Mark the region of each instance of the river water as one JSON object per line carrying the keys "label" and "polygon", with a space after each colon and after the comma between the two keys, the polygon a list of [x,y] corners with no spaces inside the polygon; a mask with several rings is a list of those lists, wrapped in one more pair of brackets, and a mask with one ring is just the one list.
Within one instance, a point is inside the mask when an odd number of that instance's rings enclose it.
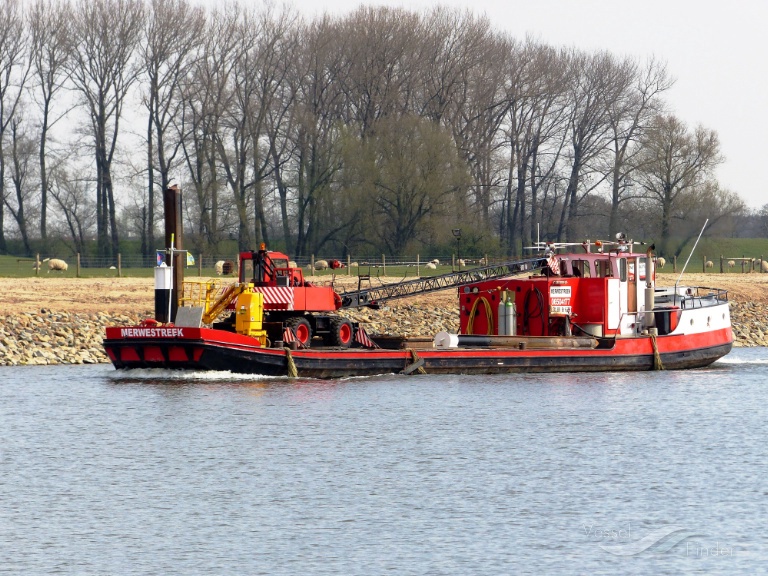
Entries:
{"label": "river water", "polygon": [[754,574],[768,567],[768,445],[765,440],[768,349],[738,349],[709,369],[683,372],[531,375],[479,377],[391,376],[331,381],[310,381],[148,371],[118,372],[106,365],[0,368],[0,574],[243,574],[329,575],[416,574]]}

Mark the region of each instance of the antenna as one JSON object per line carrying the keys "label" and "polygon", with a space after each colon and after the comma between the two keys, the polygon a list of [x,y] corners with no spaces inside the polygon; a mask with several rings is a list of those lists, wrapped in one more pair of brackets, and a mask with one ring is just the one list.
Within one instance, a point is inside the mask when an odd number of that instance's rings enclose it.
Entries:
{"label": "antenna", "polygon": [[708,223],[708,218],[707,218],[690,253],[687,259],[675,284],[675,299],[677,295],[677,288],[680,281],[690,260],[703,233]]}

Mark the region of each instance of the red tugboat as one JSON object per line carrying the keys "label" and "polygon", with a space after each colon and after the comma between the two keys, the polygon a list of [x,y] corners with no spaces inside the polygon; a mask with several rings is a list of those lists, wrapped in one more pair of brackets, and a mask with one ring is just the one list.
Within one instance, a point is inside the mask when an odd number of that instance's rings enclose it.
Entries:
{"label": "red tugboat", "polygon": [[[316,286],[304,279],[301,269],[290,265],[287,255],[262,249],[240,254],[239,279],[216,298],[204,298],[201,306],[179,306],[174,316],[163,312],[168,298],[156,297],[156,318],[133,327],[107,327],[104,347],[115,368],[167,368],[197,370],[223,370],[260,375],[323,378],[375,375],[384,373],[483,374],[539,372],[614,371],[701,368],[730,352],[733,341],[726,291],[711,288],[675,286],[661,289],[655,286],[655,259],[651,248],[644,253],[632,252],[633,243],[622,236],[614,242],[585,242],[572,252],[557,253],[561,246],[546,244],[544,255],[495,266],[489,266],[338,294],[331,286]],[[439,333],[430,342],[371,338],[356,324],[335,313],[340,309],[375,305],[386,300],[451,288],[458,289],[460,334]],[[185,299],[173,295],[171,305]],[[181,250],[179,243],[168,252]]]}

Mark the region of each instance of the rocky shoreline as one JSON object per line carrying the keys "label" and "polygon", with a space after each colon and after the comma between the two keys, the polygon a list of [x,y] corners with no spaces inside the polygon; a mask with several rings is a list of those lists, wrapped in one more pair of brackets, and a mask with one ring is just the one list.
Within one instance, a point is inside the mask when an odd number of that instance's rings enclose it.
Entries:
{"label": "rocky shoreline", "polygon": [[[133,325],[146,318],[147,314],[69,313],[43,309],[36,313],[20,313],[4,315],[0,327],[0,366],[64,364],[92,364],[109,362],[102,345],[105,327],[109,325]],[[391,305],[376,311],[365,309],[344,312],[345,316],[362,323],[369,334],[382,334],[430,337],[440,331],[456,332],[458,328],[458,317],[454,307],[441,306]],[[736,347],[768,346],[768,304],[731,301],[731,313]]]}

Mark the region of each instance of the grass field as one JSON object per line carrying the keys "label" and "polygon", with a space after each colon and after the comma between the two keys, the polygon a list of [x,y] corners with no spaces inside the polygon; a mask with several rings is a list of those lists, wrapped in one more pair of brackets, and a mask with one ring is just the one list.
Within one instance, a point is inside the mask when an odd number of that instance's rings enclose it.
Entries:
{"label": "grass field", "polygon": [[[303,268],[305,277],[314,277],[348,276],[369,275],[372,279],[381,276],[411,278],[444,274],[452,272],[451,266],[439,266],[435,269],[428,269],[423,262],[418,268],[414,265],[364,266],[311,272],[307,267]],[[69,261],[67,271],[49,271],[47,262],[41,263],[40,270],[36,272],[34,259],[16,257],[12,256],[0,256],[0,277],[11,278],[50,277],[63,278],[74,278],[78,277],[76,265]],[[154,267],[122,267],[119,272],[117,268],[101,267],[81,267],[79,277],[84,278],[145,277],[154,277]],[[216,273],[214,267],[206,267],[190,266],[185,268],[185,276],[189,278],[198,277],[215,277]]]}
{"label": "grass field", "polygon": [[[768,238],[741,239],[731,238],[702,238],[691,257],[687,271],[692,272],[703,271],[703,263],[708,259],[715,265],[706,272],[719,272],[721,255],[724,261],[741,258],[768,259]],[[311,272],[304,266],[305,277],[321,277],[369,275],[372,279],[380,276],[410,278],[440,275],[454,271],[450,265],[441,265],[434,269],[429,269],[422,263],[418,268],[414,265],[363,266],[333,270]],[[0,256],[0,277],[10,278],[49,277],[67,277],[74,278],[78,276],[74,259],[68,260],[69,266],[67,271],[48,271],[48,262],[42,262],[40,270],[36,273],[34,259],[11,256]],[[108,267],[81,267],[79,277],[87,278],[142,277],[153,277],[153,267],[122,267],[118,275],[118,269]],[[211,277],[216,275],[213,267],[190,266],[185,269],[185,276],[190,278],[198,276]],[[693,238],[683,249],[677,259],[677,269],[681,269],[689,255],[695,241]],[[724,263],[724,272],[736,272],[741,270],[740,264],[737,260],[737,267],[730,269]],[[666,258],[671,266],[673,258]]]}

